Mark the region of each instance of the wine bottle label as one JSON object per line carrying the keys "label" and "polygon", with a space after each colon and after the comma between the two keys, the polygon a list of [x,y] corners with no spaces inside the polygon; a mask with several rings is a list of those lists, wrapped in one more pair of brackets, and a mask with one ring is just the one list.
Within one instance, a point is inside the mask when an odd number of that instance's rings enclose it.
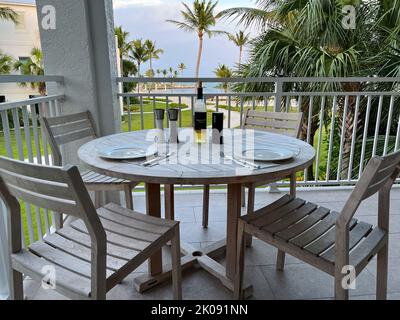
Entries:
{"label": "wine bottle label", "polygon": [[196,131],[201,130],[206,130],[207,128],[207,113],[205,112],[195,112],[194,119],[194,128]]}

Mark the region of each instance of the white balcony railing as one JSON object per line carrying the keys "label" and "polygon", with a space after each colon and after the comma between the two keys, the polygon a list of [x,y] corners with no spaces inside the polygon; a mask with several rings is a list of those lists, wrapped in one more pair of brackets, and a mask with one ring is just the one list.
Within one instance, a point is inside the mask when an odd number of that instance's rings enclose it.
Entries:
{"label": "white balcony railing", "polygon": [[[242,125],[243,111],[247,108],[260,111],[294,112],[303,111],[305,115],[301,136],[302,139],[315,146],[317,156],[313,167],[306,170],[298,178],[298,183],[305,186],[330,185],[352,185],[357,182],[368,160],[375,155],[384,155],[400,148],[400,78],[231,78],[227,79],[209,78],[196,79],[192,78],[119,78],[118,81],[123,84],[135,84],[134,93],[121,92],[119,96],[122,101],[124,110],[123,129],[128,131],[153,127],[154,118],[151,114],[156,107],[163,107],[167,109],[172,106],[181,108],[180,126],[192,126],[192,118],[190,114],[193,109],[195,98],[195,83],[201,81],[206,85],[205,98],[208,109],[225,112],[226,127],[238,127]],[[262,92],[224,91],[214,86],[224,83],[233,86],[243,84],[261,88]],[[318,83],[320,90],[311,91]],[[343,91],[343,86],[352,90]]]}

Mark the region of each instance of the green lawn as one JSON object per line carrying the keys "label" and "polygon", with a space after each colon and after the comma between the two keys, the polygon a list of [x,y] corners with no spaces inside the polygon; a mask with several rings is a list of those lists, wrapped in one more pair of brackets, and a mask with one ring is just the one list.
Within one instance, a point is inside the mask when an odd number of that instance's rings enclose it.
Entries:
{"label": "green lawn", "polygon": [[[153,103],[152,99],[151,101],[147,100],[144,100],[142,105],[143,111],[144,112],[150,112],[152,113],[154,109]],[[176,104],[178,103],[169,102],[168,107],[171,108],[176,108],[187,109],[189,106],[183,103],[180,105]],[[167,104],[165,102],[156,100],[155,109],[166,109]],[[130,106],[131,112],[140,112],[141,108],[140,104],[133,104]],[[124,108],[125,112],[127,112],[128,108],[126,104]]]}

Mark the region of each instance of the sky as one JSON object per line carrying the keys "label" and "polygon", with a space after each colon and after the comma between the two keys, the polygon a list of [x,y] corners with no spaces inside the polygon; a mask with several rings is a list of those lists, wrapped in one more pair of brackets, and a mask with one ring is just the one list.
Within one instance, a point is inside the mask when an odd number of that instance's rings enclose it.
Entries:
{"label": "sky", "polygon": [[[182,76],[190,77],[194,77],[195,73],[196,61],[198,49],[198,39],[196,34],[188,33],[178,30],[176,26],[165,21],[168,19],[175,20],[181,20],[181,16],[180,11],[183,7],[180,0],[114,0],[114,18],[116,27],[120,25],[127,31],[130,32],[130,39],[150,39],[156,42],[157,47],[164,49],[164,54],[157,60],[153,62],[153,69],[169,69],[169,67],[177,69],[178,64],[183,62],[187,67]],[[218,36],[210,39],[206,37],[204,43],[204,48],[201,69],[201,76],[214,76],[213,71],[217,68],[219,64],[226,64],[233,68],[238,61],[239,55],[239,49],[225,36]],[[217,8],[217,12],[226,8],[238,6],[254,6],[254,0],[220,0]],[[220,22],[214,29],[227,31],[233,33],[244,28],[236,26],[236,23]],[[12,0],[12,2],[34,3],[34,0]],[[192,0],[183,0],[188,4],[192,3]],[[143,68],[144,71],[149,68],[148,63]],[[246,58],[246,51],[244,58]]]}

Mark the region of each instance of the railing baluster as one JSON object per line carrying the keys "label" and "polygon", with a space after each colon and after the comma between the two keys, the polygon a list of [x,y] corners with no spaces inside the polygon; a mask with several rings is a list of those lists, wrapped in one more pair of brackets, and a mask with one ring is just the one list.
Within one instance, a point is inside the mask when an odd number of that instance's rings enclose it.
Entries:
{"label": "railing baluster", "polygon": [[[47,140],[44,129],[41,125],[41,133],[43,149],[45,163],[46,165],[50,165],[49,159],[49,155],[47,143]],[[44,117],[46,114],[45,105],[46,107],[45,103],[41,103],[39,107],[39,117]]]}
{"label": "railing baluster", "polygon": [[337,100],[337,96],[335,95],[333,99],[332,115],[331,124],[331,128],[329,142],[329,146],[328,155],[327,164],[326,181],[329,182],[330,178],[330,169],[332,157],[332,152],[334,135],[335,125],[336,114]]}
{"label": "railing baluster", "polygon": [[241,129],[243,125],[244,109],[244,101],[242,95],[240,98],[240,125]]}
{"label": "railing baluster", "polygon": [[127,114],[128,120],[127,118],[128,122],[128,131],[130,132],[132,131],[131,114],[131,100],[128,96],[127,101]]}
{"label": "railing baluster", "polygon": [[23,106],[22,109],[23,120],[24,126],[25,142],[27,150],[29,162],[32,163],[34,163],[33,151],[32,150],[31,135],[30,128],[29,117],[27,109],[27,106]]}
{"label": "railing baluster", "polygon": [[264,111],[267,112],[268,110],[268,97],[266,96],[264,96]]}
{"label": "railing baluster", "polygon": [[[166,96],[166,111],[170,110],[169,109],[169,96]],[[168,118],[166,115],[167,120],[166,123],[166,127],[169,128],[169,123]]]}
{"label": "railing baluster", "polygon": [[35,242],[33,222],[32,218],[32,214],[31,205],[28,203],[20,201],[20,204],[21,208],[25,207],[25,212],[27,220],[27,222],[28,234],[30,243],[31,243]]}
{"label": "railing baluster", "polygon": [[[310,144],[311,144],[311,127],[313,108],[313,103],[314,97],[312,96],[310,96],[309,108],[307,126],[307,143]],[[309,169],[307,167],[304,172],[304,182],[307,182],[308,180],[308,173]],[[288,113],[288,110],[287,111]]]}
{"label": "railing baluster", "polygon": [[358,123],[359,112],[360,102],[360,96],[357,96],[356,101],[355,114],[353,126],[352,141],[351,147],[349,164],[348,173],[348,180],[350,183],[352,176],[353,166],[355,153],[356,139],[357,135]]}
{"label": "railing baluster", "polygon": [[387,125],[385,139],[383,156],[387,155],[388,146],[390,133],[392,124],[393,113],[394,103],[394,96],[391,96],[390,103],[389,112],[387,121]]}
{"label": "railing baluster", "polygon": [[179,117],[179,127],[182,127],[182,98],[180,95],[178,98]]}
{"label": "railing baluster", "polygon": [[191,96],[191,110],[192,114],[191,121],[191,126],[194,127],[194,96]]}
{"label": "railing baluster", "polygon": [[143,101],[143,96],[140,96],[140,122],[141,120],[140,124],[141,130],[144,130],[144,118]]}
{"label": "railing baluster", "polygon": [[152,99],[153,105],[153,123],[155,129],[156,127],[156,119],[155,115],[156,105],[156,98],[157,97],[153,96],[153,101]]}
{"label": "railing baluster", "polygon": [[5,140],[6,148],[7,152],[7,156],[11,158],[14,158],[13,149],[11,144],[11,140],[10,131],[8,114],[6,110],[2,111],[0,111],[0,113],[2,121],[3,132]]}
{"label": "railing baluster", "polygon": [[40,142],[39,138],[38,127],[38,120],[36,112],[36,106],[34,105],[30,105],[30,109],[32,120],[33,133],[35,145],[36,155],[36,160],[38,164],[42,164],[42,159]]}
{"label": "railing baluster", "polygon": [[252,110],[255,111],[256,109],[255,98],[253,95],[252,100]]}
{"label": "railing baluster", "polygon": [[216,111],[219,112],[219,96],[216,96]]}
{"label": "railing baluster", "polygon": [[398,122],[397,131],[396,138],[395,147],[395,151],[399,150],[400,146],[400,113],[399,115]]}
{"label": "railing baluster", "polygon": [[322,141],[324,116],[325,110],[325,104],[326,98],[324,95],[321,100],[321,108],[319,124],[319,130],[318,143],[316,161],[316,165],[315,180],[316,184],[319,180],[319,167],[321,155],[321,149]]}
{"label": "railing baluster", "polygon": [[362,147],[360,161],[360,167],[358,179],[359,178],[362,176],[363,170],[364,165],[363,165],[365,158],[366,145],[367,139],[368,131],[370,116],[372,101],[372,96],[368,96],[367,107],[365,120],[363,136]]}
{"label": "railing baluster", "polygon": [[347,117],[349,100],[349,96],[345,95],[345,100],[344,107],[342,117],[342,126],[340,144],[339,155],[337,173],[337,181],[341,181],[341,172],[343,164],[343,151],[345,139],[346,127],[347,123],[346,119]]}
{"label": "railing baluster", "polygon": [[285,112],[287,113],[289,112],[290,104],[291,97],[289,95],[285,97],[286,101],[285,102]]}
{"label": "railing baluster", "polygon": [[228,99],[228,128],[231,128],[231,97],[229,94]]}
{"label": "railing baluster", "polygon": [[379,138],[379,133],[381,116],[383,103],[383,96],[380,96],[379,101],[377,116],[375,129],[375,133],[374,138],[372,155],[373,157],[376,155],[378,142]]}
{"label": "railing baluster", "polygon": [[23,148],[21,132],[19,120],[18,110],[17,108],[13,108],[12,110],[12,114],[14,127],[15,139],[16,137],[18,156],[19,160],[24,161],[24,152]]}

